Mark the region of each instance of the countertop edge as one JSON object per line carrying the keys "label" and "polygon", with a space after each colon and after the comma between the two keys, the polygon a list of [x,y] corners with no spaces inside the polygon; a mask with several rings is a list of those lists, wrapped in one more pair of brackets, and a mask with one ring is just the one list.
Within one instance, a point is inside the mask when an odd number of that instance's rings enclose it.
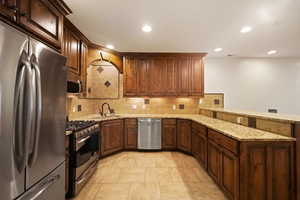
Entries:
{"label": "countertop edge", "polygon": [[[164,116],[150,117],[153,118],[160,118],[165,119],[163,118],[170,119],[184,119],[193,121],[207,127],[208,128],[214,130],[223,134],[226,136],[236,140],[240,142],[257,142],[261,141],[270,142],[283,141],[292,142],[297,140],[294,138],[289,137],[285,136],[281,136],[277,134],[265,131],[263,131],[255,129],[255,131],[261,131],[259,132],[275,135],[281,138],[240,138],[233,135],[219,128],[214,127],[210,125],[208,125],[202,122],[192,118],[191,117],[181,116],[179,114],[175,116]],[[148,116],[143,117],[135,116],[127,116],[124,114],[125,116],[111,117],[99,119],[93,119],[96,121],[100,123],[100,122],[114,120],[122,119],[137,118],[144,118]],[[88,120],[92,120],[94,115],[86,115],[88,116],[79,117],[78,120],[84,120],[84,119]],[[234,126],[240,126],[246,129],[254,129],[250,127],[245,127],[241,125],[232,124],[233,127]],[[195,114],[190,114],[192,115],[204,117],[206,116]],[[209,118],[215,120],[221,121],[223,120]],[[73,133],[67,133],[66,131],[66,135],[69,135]],[[223,121],[226,123],[231,124],[230,122]],[[159,114],[153,114],[154,116],[157,115],[161,115]],[[163,115],[165,114],[160,114]],[[205,117],[208,118],[210,117]]]}

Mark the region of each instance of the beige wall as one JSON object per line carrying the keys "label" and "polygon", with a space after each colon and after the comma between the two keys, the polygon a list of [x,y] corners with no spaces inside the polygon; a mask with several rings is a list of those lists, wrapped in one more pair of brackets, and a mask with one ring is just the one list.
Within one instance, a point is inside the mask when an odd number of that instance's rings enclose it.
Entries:
{"label": "beige wall", "polygon": [[[127,113],[138,114],[148,114],[155,113],[159,114],[168,113],[195,114],[199,112],[199,107],[224,107],[224,94],[205,94],[205,96],[200,102],[199,98],[150,98],[150,104],[144,104],[144,98],[123,98],[123,78],[121,74],[120,79],[120,94],[121,98],[117,99],[103,99],[99,100],[93,99],[87,99],[79,98],[75,96],[67,98],[67,111],[71,117],[75,117],[99,113],[99,109],[104,102],[108,102],[115,112],[121,114]],[[77,113],[76,109],[77,105],[82,105],[82,111]],[[179,109],[179,104],[184,104],[185,109],[181,110]],[[217,98],[219,101],[219,105],[215,105],[214,103]],[[173,105],[175,105],[177,109],[173,110]],[[136,105],[136,109],[132,108]]]}

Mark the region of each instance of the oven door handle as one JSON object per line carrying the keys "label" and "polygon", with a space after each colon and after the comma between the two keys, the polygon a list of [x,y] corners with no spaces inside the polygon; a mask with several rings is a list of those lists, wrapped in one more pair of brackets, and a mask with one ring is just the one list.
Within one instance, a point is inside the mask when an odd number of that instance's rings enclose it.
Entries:
{"label": "oven door handle", "polygon": [[84,142],[90,138],[90,136],[88,136],[84,138],[78,141],[77,140],[77,144],[80,144]]}

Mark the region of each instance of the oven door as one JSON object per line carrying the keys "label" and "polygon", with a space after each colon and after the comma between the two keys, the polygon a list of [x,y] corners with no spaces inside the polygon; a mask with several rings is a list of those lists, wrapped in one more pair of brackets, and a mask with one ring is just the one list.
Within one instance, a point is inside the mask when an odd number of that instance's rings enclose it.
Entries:
{"label": "oven door", "polygon": [[98,155],[99,147],[98,131],[95,131],[93,134],[86,136],[77,140],[76,141],[76,156],[75,167],[78,168],[79,168],[87,163],[91,159],[99,158],[96,156]]}

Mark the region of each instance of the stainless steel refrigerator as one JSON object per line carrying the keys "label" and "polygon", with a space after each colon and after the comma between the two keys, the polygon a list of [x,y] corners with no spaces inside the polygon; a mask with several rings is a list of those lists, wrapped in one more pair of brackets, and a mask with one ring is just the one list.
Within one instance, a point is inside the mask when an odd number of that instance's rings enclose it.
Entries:
{"label": "stainless steel refrigerator", "polygon": [[65,177],[65,171],[64,164],[65,160],[64,145],[66,89],[66,73],[65,66],[66,58],[60,55],[48,47],[11,27],[1,22],[0,23],[0,185],[1,189],[0,196],[0,200],[63,200],[65,195],[64,187]]}

